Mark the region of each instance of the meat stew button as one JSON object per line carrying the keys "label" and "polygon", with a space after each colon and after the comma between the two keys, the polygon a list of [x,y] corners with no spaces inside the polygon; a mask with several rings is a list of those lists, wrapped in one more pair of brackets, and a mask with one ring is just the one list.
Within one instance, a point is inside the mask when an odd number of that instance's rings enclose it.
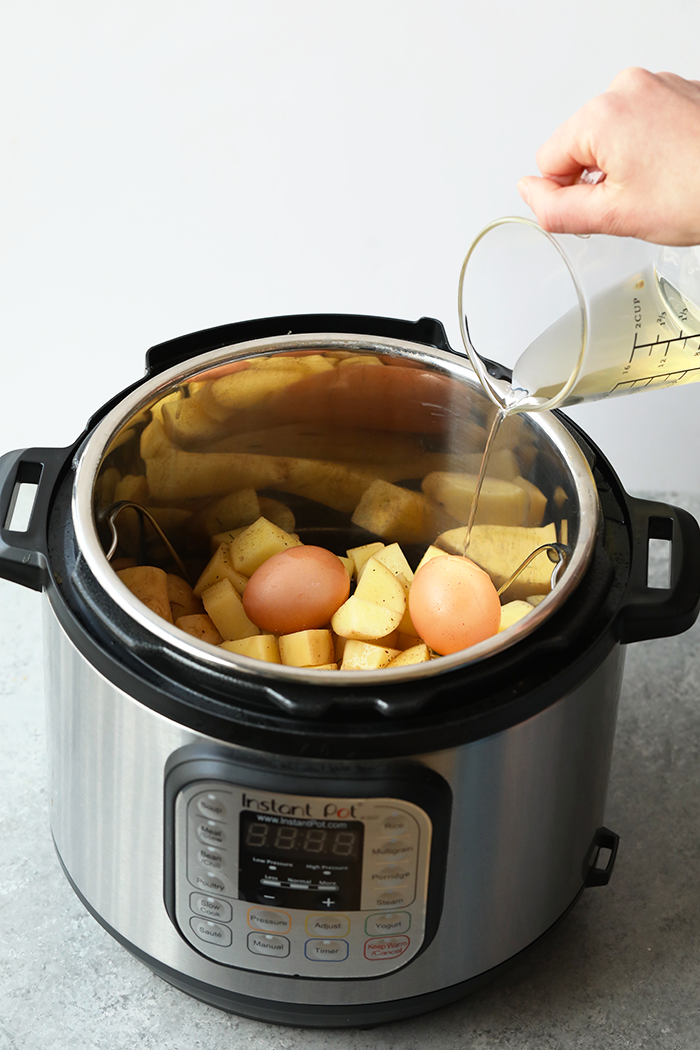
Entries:
{"label": "meat stew button", "polygon": [[385,960],[397,958],[405,952],[409,946],[410,942],[409,938],[405,936],[391,936],[387,937],[379,937],[370,939],[365,942],[364,951],[365,958],[369,960]]}

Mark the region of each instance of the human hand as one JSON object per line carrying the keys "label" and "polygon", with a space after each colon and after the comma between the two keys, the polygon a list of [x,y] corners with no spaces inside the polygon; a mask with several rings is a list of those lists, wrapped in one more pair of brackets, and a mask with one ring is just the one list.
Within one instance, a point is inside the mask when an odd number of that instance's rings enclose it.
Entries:
{"label": "human hand", "polygon": [[[522,197],[532,208],[541,226],[550,232],[601,233],[635,237],[657,243],[671,245],[696,245],[700,239],[700,81],[689,81],[671,73],[654,74],[639,68],[630,68],[617,75],[606,92],[590,101],[556,131],[538,151],[536,160],[543,177],[527,176],[517,184]],[[585,170],[603,172],[603,177],[595,185],[580,181]]]}

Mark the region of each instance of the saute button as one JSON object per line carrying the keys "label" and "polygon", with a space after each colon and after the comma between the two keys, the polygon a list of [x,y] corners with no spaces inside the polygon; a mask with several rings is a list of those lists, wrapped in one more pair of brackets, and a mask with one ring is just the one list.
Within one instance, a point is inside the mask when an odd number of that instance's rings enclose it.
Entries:
{"label": "saute button", "polygon": [[202,940],[217,944],[223,947],[229,946],[232,942],[232,931],[227,927],[215,922],[192,917],[190,920],[191,927],[198,938]]}
{"label": "saute button", "polygon": [[248,912],[248,925],[254,929],[261,931],[273,933],[285,933],[289,931],[291,924],[290,916],[285,912],[261,908],[250,908]]}
{"label": "saute button", "polygon": [[224,820],[226,817],[226,808],[222,799],[218,794],[211,792],[205,792],[196,797],[196,805],[199,811],[205,816],[215,820]]}
{"label": "saute button", "polygon": [[284,937],[267,934],[249,933],[247,943],[248,950],[256,954],[266,956],[273,956],[281,958],[287,957],[290,952],[290,943],[288,938]]}
{"label": "saute button", "polygon": [[232,907],[228,902],[218,898],[197,893],[192,893],[190,896],[190,907],[192,911],[197,913],[210,919],[216,919],[222,922],[229,922],[232,917]]}
{"label": "saute button", "polygon": [[368,960],[384,960],[397,958],[405,952],[409,946],[410,942],[408,937],[404,936],[396,936],[392,937],[378,937],[365,941],[364,954]]}
{"label": "saute button", "polygon": [[411,916],[409,912],[402,911],[400,912],[388,912],[370,915],[366,920],[365,931],[369,936],[385,936],[393,934],[404,934],[409,930],[411,923]]}
{"label": "saute button", "polygon": [[350,921],[347,916],[339,914],[328,913],[326,914],[313,914],[308,916],[306,920],[306,931],[309,935],[317,937],[342,937],[348,934],[350,926]]}
{"label": "saute button", "polygon": [[224,846],[226,843],[226,836],[224,828],[221,824],[210,820],[198,822],[196,829],[197,838],[206,845],[217,846]]}
{"label": "saute button", "polygon": [[347,959],[349,950],[348,942],[344,940],[326,939],[310,939],[305,944],[305,954],[308,959],[315,961],[327,962],[340,961]]}

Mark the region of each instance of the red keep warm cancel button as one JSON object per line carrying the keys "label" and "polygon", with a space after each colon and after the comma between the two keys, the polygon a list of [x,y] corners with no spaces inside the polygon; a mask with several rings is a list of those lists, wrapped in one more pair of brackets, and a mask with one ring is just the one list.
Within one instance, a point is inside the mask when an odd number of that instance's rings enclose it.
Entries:
{"label": "red keep warm cancel button", "polygon": [[366,941],[364,947],[364,954],[366,959],[371,960],[384,960],[397,958],[405,952],[409,946],[411,940],[406,936],[395,936],[391,937],[380,937],[372,938]]}

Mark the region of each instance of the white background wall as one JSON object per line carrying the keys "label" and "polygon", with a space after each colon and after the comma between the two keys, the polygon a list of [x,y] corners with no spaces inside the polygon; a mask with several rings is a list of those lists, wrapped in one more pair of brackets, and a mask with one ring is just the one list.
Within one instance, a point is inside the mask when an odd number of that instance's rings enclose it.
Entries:
{"label": "white background wall", "polygon": [[[0,452],[24,445],[68,445],[94,409],[143,372],[143,354],[149,345],[189,331],[250,317],[302,311],[376,313],[414,319],[427,313],[444,321],[453,346],[459,345],[455,290],[461,260],[472,238],[488,220],[507,213],[528,214],[515,189],[519,176],[534,172],[535,150],[557,125],[629,64],[700,78],[700,8],[695,0],[589,0],[583,5],[552,0],[465,2],[390,0],[241,2],[237,0],[13,0],[0,9],[0,360],[3,378],[0,414]],[[700,385],[578,408],[577,417],[608,454],[629,489],[700,490]]]}

